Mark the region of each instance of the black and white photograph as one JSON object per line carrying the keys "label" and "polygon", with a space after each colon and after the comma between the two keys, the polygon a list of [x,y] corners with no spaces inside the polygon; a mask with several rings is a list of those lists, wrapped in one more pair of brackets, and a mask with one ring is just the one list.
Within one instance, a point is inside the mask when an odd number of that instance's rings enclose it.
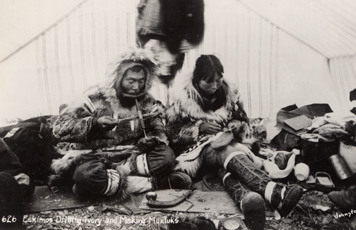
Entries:
{"label": "black and white photograph", "polygon": [[38,230],[42,229],[151,230],[286,230],[292,229],[356,230],[356,14],[356,2],[351,0],[45,0],[0,0],[0,210],[0,229]]}

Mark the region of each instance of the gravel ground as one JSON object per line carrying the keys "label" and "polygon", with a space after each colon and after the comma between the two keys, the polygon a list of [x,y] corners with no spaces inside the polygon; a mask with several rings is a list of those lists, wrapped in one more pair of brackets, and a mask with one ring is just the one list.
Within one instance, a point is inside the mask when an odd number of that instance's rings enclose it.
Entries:
{"label": "gravel ground", "polygon": [[[112,229],[137,230],[163,230],[167,229],[167,224],[174,224],[187,217],[191,218],[199,216],[202,216],[211,220],[219,220],[232,215],[220,215],[217,213],[193,213],[171,212],[167,213],[159,212],[153,212],[135,215],[125,215],[112,211],[102,212],[100,206],[90,206],[82,208],[54,211],[47,211],[39,213],[31,214],[25,216],[23,225],[28,229],[34,230],[41,229],[65,229],[82,230],[87,229],[108,230]],[[333,205],[328,199],[326,195],[320,192],[312,192],[305,193],[300,202],[292,212],[287,217],[277,220],[273,218],[267,218],[265,229],[285,230],[283,229],[324,229],[335,229],[339,230],[346,229],[355,229],[356,221],[356,210],[342,211]]]}

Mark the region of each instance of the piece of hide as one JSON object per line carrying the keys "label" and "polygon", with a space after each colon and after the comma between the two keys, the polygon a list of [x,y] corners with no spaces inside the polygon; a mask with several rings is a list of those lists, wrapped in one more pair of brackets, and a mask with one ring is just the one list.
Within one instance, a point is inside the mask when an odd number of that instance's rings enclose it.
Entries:
{"label": "piece of hide", "polygon": [[272,157],[268,160],[264,160],[263,163],[264,170],[267,171],[268,175],[271,179],[281,179],[286,177],[290,174],[293,169],[295,165],[295,160],[296,156],[297,155],[292,152],[280,151],[279,152],[275,152]]}
{"label": "piece of hide", "polygon": [[202,149],[208,144],[209,144],[214,140],[218,138],[219,136],[223,134],[223,132],[221,132],[215,135],[209,135],[202,139],[201,140],[201,141],[185,152],[177,157],[176,160],[178,162],[174,169],[174,171],[181,171],[191,176],[191,177],[195,177],[197,172],[201,166],[201,165],[203,161],[203,154],[201,154]]}
{"label": "piece of hide", "polygon": [[[189,175],[194,178],[201,167],[205,158],[209,158],[209,162],[213,163],[213,166],[219,166],[219,164],[216,157],[208,156],[204,156],[204,154],[201,154],[201,151],[206,145],[211,144],[213,148],[213,146],[217,146],[223,151],[224,147],[221,146],[221,141],[218,143],[214,143],[214,141],[218,141],[218,139],[224,135],[224,132],[220,132],[215,135],[208,135],[198,143],[176,158],[177,164],[174,170],[177,171],[181,171]],[[230,142],[237,142],[242,144],[246,146],[253,151],[252,152],[256,154],[256,152],[258,153],[260,148],[259,147],[258,140],[255,138],[250,138],[250,131],[245,125],[241,125],[241,129],[235,130],[234,135],[235,139],[230,140]],[[241,135],[236,139],[236,134]],[[224,145],[228,145],[227,141]]]}

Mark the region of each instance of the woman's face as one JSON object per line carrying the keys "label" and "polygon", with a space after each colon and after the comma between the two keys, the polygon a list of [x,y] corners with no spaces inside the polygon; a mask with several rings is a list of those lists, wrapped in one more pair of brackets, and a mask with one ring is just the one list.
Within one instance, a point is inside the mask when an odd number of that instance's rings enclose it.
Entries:
{"label": "woman's face", "polygon": [[208,82],[207,81],[203,79],[198,82],[198,84],[199,88],[207,94],[209,95],[213,94],[221,87],[223,80],[223,78],[216,73],[212,81]]}

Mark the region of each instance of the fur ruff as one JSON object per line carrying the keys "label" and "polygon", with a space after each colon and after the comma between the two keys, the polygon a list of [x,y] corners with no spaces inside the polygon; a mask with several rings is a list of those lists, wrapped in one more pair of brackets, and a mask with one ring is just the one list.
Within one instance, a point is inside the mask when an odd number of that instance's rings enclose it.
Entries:
{"label": "fur ruff", "polygon": [[[132,108],[128,108],[123,106],[119,99],[118,100],[117,94],[115,89],[111,87],[96,87],[91,89],[91,90],[86,92],[86,94],[90,99],[94,103],[95,109],[105,109],[106,105],[100,101],[104,101],[109,103],[112,110],[114,114],[114,118],[119,118],[128,117],[132,116],[133,113]],[[155,101],[151,95],[147,93],[143,97],[143,98],[139,100],[140,107],[143,113],[147,113],[151,108],[150,109],[151,104]],[[135,105],[134,108],[136,108]]]}
{"label": "fur ruff", "polygon": [[148,79],[146,81],[146,91],[148,91],[152,86],[154,80],[157,76],[157,63],[155,60],[153,52],[149,50],[140,48],[130,48],[127,52],[118,57],[112,62],[108,65],[106,75],[108,79],[102,86],[105,88],[114,88],[114,85],[117,80],[121,81],[126,70],[136,65],[140,65],[144,67],[147,71],[148,75]]}
{"label": "fur ruff", "polygon": [[[117,81],[121,82],[126,71],[130,68],[136,65],[141,65],[146,69],[148,74],[145,89],[146,93],[152,86],[154,81],[158,80],[156,73],[158,68],[154,59],[154,55],[151,51],[139,48],[130,48],[129,51],[125,53],[118,58],[109,65],[107,70],[107,74],[108,80],[101,85],[97,85],[88,89],[84,94],[89,97],[92,102],[97,101],[104,100],[107,102],[109,102],[114,113],[114,118],[123,117],[127,117],[132,115],[132,111],[128,108],[123,107],[118,98],[116,90],[114,86]],[[147,105],[154,100],[147,92],[139,102],[144,114],[148,110]],[[95,105],[100,107],[105,108],[104,104],[95,103]],[[117,90],[121,91],[121,87]]]}
{"label": "fur ruff", "polygon": [[178,89],[173,92],[172,97],[174,103],[171,109],[167,110],[167,117],[170,119],[168,120],[173,122],[180,116],[183,118],[191,118],[194,120],[215,121],[219,123],[224,123],[229,120],[229,116],[235,105],[237,110],[238,109],[236,104],[239,99],[239,95],[236,90],[232,90],[228,85],[232,85],[225,80],[222,86],[227,96],[227,100],[226,105],[215,111],[205,112],[197,102],[197,101],[201,100],[201,96],[192,83],[192,74],[190,74],[181,82],[176,82],[178,83],[174,86]]}

